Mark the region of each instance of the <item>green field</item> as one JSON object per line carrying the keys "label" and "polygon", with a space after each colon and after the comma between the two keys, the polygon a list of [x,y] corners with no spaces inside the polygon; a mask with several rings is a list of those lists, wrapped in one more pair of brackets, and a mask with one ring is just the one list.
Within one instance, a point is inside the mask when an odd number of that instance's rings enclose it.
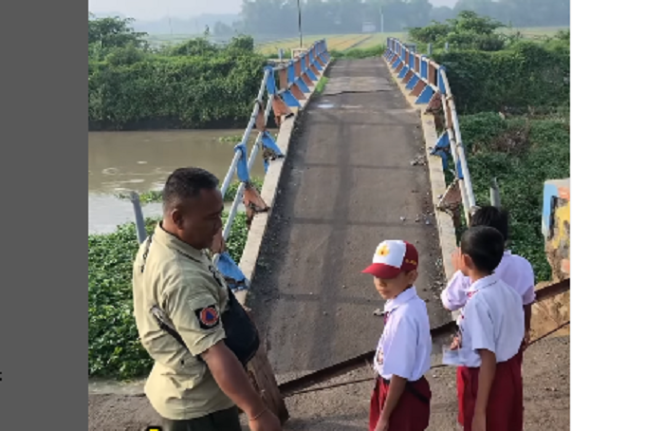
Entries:
{"label": "green field", "polygon": [[[281,39],[257,44],[256,49],[260,52],[266,54],[275,54],[280,48],[284,50],[284,54],[287,55],[290,49],[299,47],[300,43],[299,38],[290,38],[286,39]],[[302,40],[303,47],[308,47],[318,40],[322,39],[322,37],[316,36],[304,36]]]}
{"label": "green field", "polygon": [[[378,33],[374,34],[357,34],[335,35],[325,35],[305,36],[302,44],[306,47],[319,40],[325,39],[327,42],[328,49],[335,51],[344,51],[355,48],[370,48],[384,43],[388,36],[395,37],[405,37],[406,33],[389,33],[383,34]],[[257,48],[261,53],[270,54],[277,52],[279,48],[283,49],[285,54],[288,54],[291,49],[299,47],[299,38],[290,38],[261,44],[258,44]]]}
{"label": "green field", "polygon": [[397,33],[388,33],[380,34],[382,33],[373,34],[371,38],[363,42],[359,45],[355,47],[361,49],[371,48],[378,45],[382,45],[386,43],[386,39],[389,37],[397,38],[403,41],[406,41],[408,37],[408,34],[404,32]]}
{"label": "green field", "polygon": [[497,30],[500,32],[506,34],[514,34],[520,32],[524,37],[529,38],[535,38],[555,35],[559,31],[569,30],[569,27],[526,27],[522,28],[504,28]]}

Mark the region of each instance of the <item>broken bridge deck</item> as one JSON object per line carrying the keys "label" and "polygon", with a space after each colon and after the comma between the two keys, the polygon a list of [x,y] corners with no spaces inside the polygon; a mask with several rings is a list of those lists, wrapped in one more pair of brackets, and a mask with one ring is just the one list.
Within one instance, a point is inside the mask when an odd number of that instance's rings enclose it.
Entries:
{"label": "broken bridge deck", "polygon": [[404,239],[416,245],[420,254],[420,275],[417,284],[419,294],[427,301],[432,328],[452,319],[437,299],[443,278],[440,266],[440,252],[427,167],[413,160],[424,160],[424,146],[419,117],[399,91],[381,58],[361,60],[341,60],[330,66],[328,83],[323,92],[304,112],[294,134],[279,185],[279,192],[262,245],[247,305],[254,310],[258,325],[266,341],[270,360],[280,383],[374,350],[382,328],[382,319],[372,313],[385,304],[375,291],[371,277],[360,272],[370,262],[376,246],[382,239]]}

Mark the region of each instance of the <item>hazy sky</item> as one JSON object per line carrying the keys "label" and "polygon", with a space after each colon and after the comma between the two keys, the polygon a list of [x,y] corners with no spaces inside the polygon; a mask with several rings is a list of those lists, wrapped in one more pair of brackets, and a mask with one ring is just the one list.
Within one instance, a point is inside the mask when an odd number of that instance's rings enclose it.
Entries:
{"label": "hazy sky", "polygon": [[[241,8],[242,0],[89,0],[89,10],[94,13],[107,13],[111,12],[124,14],[126,16],[141,20],[157,20],[167,16],[183,18],[187,18],[206,13],[217,14],[231,13],[229,14],[239,13]],[[434,5],[452,5],[456,3],[456,0],[429,0]]]}
{"label": "hazy sky", "polygon": [[88,0],[89,10],[94,13],[105,13],[112,12],[121,13],[129,17],[141,20],[156,20],[166,16],[186,18],[196,16],[205,13],[219,14],[228,13],[239,13],[242,2],[242,0]]}

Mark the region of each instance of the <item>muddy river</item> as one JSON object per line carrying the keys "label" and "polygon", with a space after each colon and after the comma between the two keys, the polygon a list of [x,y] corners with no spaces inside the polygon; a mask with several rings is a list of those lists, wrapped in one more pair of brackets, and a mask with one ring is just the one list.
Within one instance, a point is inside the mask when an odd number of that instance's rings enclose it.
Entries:
{"label": "muddy river", "polygon": [[[88,155],[88,212],[88,232],[103,233],[112,232],[118,224],[133,221],[134,217],[131,203],[127,200],[119,199],[116,194],[133,190],[140,193],[161,188],[170,172],[179,167],[194,166],[209,170],[222,180],[227,172],[234,155],[233,148],[239,141],[244,130],[195,130],[189,131],[111,132],[89,132]],[[160,204],[148,204],[143,207],[145,217],[158,215],[161,209]],[[258,157],[251,171],[251,176],[260,177],[264,175],[261,157]],[[253,146],[254,139],[250,139],[249,149]]]}

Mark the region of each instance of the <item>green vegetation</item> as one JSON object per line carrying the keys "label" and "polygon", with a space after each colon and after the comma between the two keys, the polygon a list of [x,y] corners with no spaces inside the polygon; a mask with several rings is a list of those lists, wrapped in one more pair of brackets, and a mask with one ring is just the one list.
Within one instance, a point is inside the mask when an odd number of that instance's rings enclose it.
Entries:
{"label": "green vegetation", "polygon": [[[385,51],[387,36],[385,36],[383,43],[376,43],[369,45],[362,43],[356,46],[349,48],[344,48],[349,43],[338,43],[336,37],[326,38],[328,45],[328,49],[331,57],[338,59],[348,58],[349,59],[357,59],[375,57],[381,56]],[[289,51],[285,47],[292,48],[296,43],[286,41],[282,44],[276,43],[273,45],[284,48],[284,57],[288,57]],[[273,59],[278,58],[278,51],[270,44],[270,51],[266,51],[266,57]],[[373,38],[368,40],[375,40]]]}
{"label": "green vegetation", "polygon": [[410,29],[410,38],[420,44],[432,43],[432,59],[445,66],[459,114],[471,114],[488,111],[517,114],[541,110],[550,111],[569,105],[570,77],[570,30],[537,40],[527,40],[519,34],[506,34],[496,31],[504,25],[494,20],[479,16],[473,12],[466,11],[459,14],[459,18],[449,20],[445,23],[433,23],[427,27]]}
{"label": "green vegetation", "polygon": [[327,76],[322,76],[321,78],[316,85],[315,89],[315,93],[317,94],[321,94],[324,90],[327,83],[329,79]]}
{"label": "green vegetation", "polygon": [[[108,235],[88,235],[88,266],[88,292],[89,310],[88,323],[89,339],[88,356],[89,376],[128,379],[147,375],[153,363],[140,343],[133,315],[132,290],[131,282],[133,261],[138,248],[134,223],[119,226],[117,231]],[[247,238],[246,215],[239,212],[233,222],[228,248],[230,254],[236,262],[240,259]],[[153,232],[158,219],[146,220],[148,234]]]}
{"label": "green vegetation", "polygon": [[570,56],[569,43],[559,40],[548,43],[540,43],[529,41],[518,41],[504,49],[492,52],[476,50],[451,51],[447,53],[435,53],[433,57],[439,63],[447,67],[450,85],[454,92],[456,105],[459,113],[466,114],[487,111],[526,111],[533,108],[555,108],[561,105],[569,105],[570,95]]}
{"label": "green vegetation", "polygon": [[222,136],[217,140],[221,143],[238,143],[242,141],[243,135],[229,135],[227,136]]}
{"label": "green vegetation", "polygon": [[386,44],[363,48],[355,48],[345,51],[341,52],[337,51],[332,51],[330,55],[336,59],[342,58],[353,59],[359,59],[375,57],[379,57],[383,55],[386,48]]}
{"label": "green vegetation", "polygon": [[[241,183],[239,180],[234,180],[230,185],[224,197],[225,200],[235,199],[234,198],[237,192],[238,188]],[[251,183],[252,183],[258,192],[260,192],[262,188],[263,184],[263,178],[250,178]]]}
{"label": "green vegetation", "polygon": [[[300,41],[299,37],[294,37],[292,38],[280,39],[272,40],[257,44],[257,50],[263,54],[270,58],[278,58],[278,53],[279,49],[283,49],[284,58],[290,58],[290,50],[300,47]],[[327,39],[329,44],[330,39],[336,36],[305,36],[302,42],[304,47],[310,46],[317,41],[323,39]]]}
{"label": "green vegetation", "polygon": [[236,36],[224,47],[210,42],[203,37],[170,46],[152,48],[142,39],[144,35],[131,30],[131,20],[115,18],[96,19],[89,18],[89,37],[88,102],[89,130],[151,129],[156,128],[201,128],[245,125],[261,82],[265,58],[254,51],[253,38],[245,36]]}
{"label": "green vegetation", "polygon": [[[123,130],[181,128],[211,128],[240,127],[246,123],[261,81],[264,66],[268,57],[256,51],[253,38],[241,35],[233,37],[224,45],[214,43],[209,33],[183,42],[155,47],[149,45],[147,34],[133,31],[131,19],[109,18],[98,19],[89,16],[88,116],[89,130]],[[537,66],[546,69],[543,53],[534,52],[534,48],[513,49],[511,53],[492,55],[487,51],[501,51],[508,41],[515,42],[526,37],[520,33],[496,33],[497,24],[488,24],[488,33],[480,35],[479,18],[473,24],[464,11],[457,14],[462,24],[456,26],[457,32],[451,32],[449,24],[436,24],[411,30],[411,37],[420,44],[432,42],[436,44],[435,58],[453,65],[460,60],[451,53],[442,53],[441,36],[458,49],[477,49],[483,52],[472,59],[464,58],[467,75],[458,77],[451,75],[451,79],[459,80],[457,93],[461,100],[466,98],[463,93],[479,91],[474,81],[484,77],[484,70],[517,69],[519,79],[528,74],[540,73],[531,69],[533,56],[541,60]],[[329,37],[328,46],[335,58],[364,58],[377,56],[382,53],[385,35],[351,34]],[[490,94],[490,98],[471,96],[479,106],[470,106],[468,112],[478,112],[504,99],[506,95],[493,92],[490,88],[480,90]],[[570,53],[553,47],[544,51],[550,57],[560,57]],[[503,86],[503,93],[515,91],[509,86]],[[532,81],[518,80],[523,86]],[[548,93],[542,92],[541,98],[548,98]],[[462,27],[470,22],[470,28]],[[280,42],[269,45],[276,47]],[[460,103],[462,109],[467,107]]]}
{"label": "green vegetation", "polygon": [[[162,192],[159,190],[149,190],[151,191],[144,192],[139,194],[139,197],[141,204],[145,205],[145,204],[162,202]],[[130,195],[126,193],[120,193],[116,196],[122,199],[129,199]]]}
{"label": "green vegetation", "polygon": [[[498,179],[502,204],[511,213],[511,249],[529,260],[533,265],[538,281],[550,280],[550,268],[545,255],[544,240],[540,231],[543,184],[545,180],[570,177],[569,88],[569,31],[536,40],[526,40],[518,34],[507,34],[497,31],[503,24],[471,12],[462,12],[457,19],[411,30],[410,37],[420,43],[433,43],[434,60],[445,66],[460,117],[459,123],[473,181],[474,191],[478,205],[489,204],[489,191],[492,178]],[[445,43],[449,44],[449,53],[444,50]]]}
{"label": "green vegetation", "polygon": [[460,117],[460,126],[467,151],[469,168],[472,176],[475,195],[479,205],[488,205],[491,178],[497,178],[501,196],[501,203],[511,214],[511,249],[529,260],[533,265],[538,281],[550,280],[551,271],[546,258],[541,228],[542,193],[544,180],[570,177],[570,147],[569,114],[561,116],[551,115],[537,117],[517,116],[503,120],[497,113],[482,113]]}
{"label": "green vegetation", "polygon": [[[487,111],[498,111],[516,113],[524,113],[534,109],[553,109],[570,104],[570,30],[536,40],[529,40],[519,33],[508,34],[497,31],[503,24],[467,11],[459,13],[459,18],[410,30],[410,38],[422,45],[433,44],[433,59],[446,67],[450,85],[455,96],[455,103],[460,114],[470,114]],[[445,44],[449,45],[449,51],[445,51]]]}
{"label": "green vegetation", "polygon": [[[335,53],[335,57],[339,58],[340,53],[343,57],[347,53],[357,50],[363,52],[370,49],[375,50],[379,46],[385,48],[387,38],[391,37],[406,41],[408,38],[408,32],[396,32],[394,33],[354,34],[337,34],[308,36],[303,39],[304,46],[309,46],[314,42],[320,40],[326,40],[327,46],[331,53]],[[299,47],[299,38],[285,38],[287,39],[274,40],[257,45],[257,49],[270,58],[277,58],[279,48],[283,49],[285,56],[289,56],[291,49]]]}

